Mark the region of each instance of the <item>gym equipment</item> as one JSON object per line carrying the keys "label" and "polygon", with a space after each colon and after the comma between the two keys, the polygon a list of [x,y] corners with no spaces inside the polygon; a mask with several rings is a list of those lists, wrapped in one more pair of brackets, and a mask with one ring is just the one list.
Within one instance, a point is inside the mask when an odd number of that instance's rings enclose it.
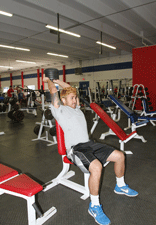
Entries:
{"label": "gym equipment", "polygon": [[110,102],[112,101],[108,99],[104,99],[101,103],[104,105],[107,110],[107,111],[105,112],[110,113],[112,119],[116,122],[118,122],[120,120],[121,116],[121,112],[120,108],[116,107],[114,103]]}
{"label": "gym equipment", "polygon": [[2,112],[6,112],[7,106],[4,104],[2,107]]}
{"label": "gym equipment", "polygon": [[54,187],[59,184],[61,184],[78,192],[83,194],[83,196],[81,196],[81,199],[86,200],[89,196],[89,190],[88,185],[89,173],[84,173],[84,186],[69,180],[69,178],[70,178],[75,175],[75,172],[71,170],[70,169],[70,165],[73,164],[67,157],[66,152],[64,137],[64,133],[62,129],[56,120],[56,127],[57,135],[58,143],[57,141],[58,147],[58,152],[62,157],[63,168],[62,170],[56,178],[46,183],[44,187],[44,192]]}
{"label": "gym equipment", "polygon": [[[43,190],[43,187],[38,183],[25,174],[20,174],[15,170],[9,167],[2,164],[0,164],[0,195],[5,194],[7,194],[23,198],[27,201],[27,209],[28,221],[28,225],[41,225],[47,221],[50,218],[58,211],[55,207],[51,207],[48,211],[43,214],[38,206],[35,201],[35,195]],[[39,218],[36,218],[36,212],[37,214]]]}
{"label": "gym equipment", "polygon": [[12,110],[8,112],[8,117],[15,122],[21,122],[24,118],[24,113],[20,110],[14,111],[16,110]]}
{"label": "gym equipment", "polygon": [[49,129],[49,134],[52,136],[56,136],[56,126],[54,126]]}
{"label": "gym equipment", "polygon": [[[39,124],[35,126],[34,128],[34,132],[37,136],[39,133],[40,129],[40,125]],[[43,126],[42,129],[41,134],[43,134],[44,130],[45,130]]]}
{"label": "gym equipment", "polygon": [[14,104],[12,107],[13,110],[15,111],[19,110],[19,105],[18,104]]}
{"label": "gym equipment", "polygon": [[47,144],[47,146],[49,146],[53,145],[57,143],[56,136],[57,135],[52,135],[53,139],[53,141],[49,140],[48,137],[48,132],[47,130],[45,131],[46,135],[42,137],[43,136],[41,136],[44,130],[44,128],[48,128],[49,129],[54,127],[55,125],[52,124],[53,118],[52,120],[48,120],[45,118],[45,114],[43,112],[41,123],[37,122],[36,121],[37,126],[34,129],[34,133],[38,135],[39,136],[35,139],[32,139],[32,141],[40,140],[49,142],[51,144]]}
{"label": "gym equipment", "polygon": [[5,97],[1,96],[0,97],[0,114],[1,114],[5,113],[7,108],[7,104],[5,100]]}
{"label": "gym equipment", "polygon": [[[132,91],[131,101],[129,103],[129,108],[130,106],[132,110],[136,109],[136,101],[142,98],[142,97],[147,98],[147,94],[145,90],[145,88],[143,84],[135,84],[133,87],[133,93]],[[138,111],[140,111],[139,109]],[[146,89],[147,91],[147,88]]]}
{"label": "gym equipment", "polygon": [[[149,101],[145,98],[140,99],[142,100],[143,111],[142,112],[140,115],[141,116],[147,116],[154,117],[152,116],[156,115],[156,111],[149,111],[149,110],[151,106],[148,106],[152,104],[151,102],[147,102]],[[150,121],[154,127],[155,125],[156,127],[156,125],[151,119]]]}
{"label": "gym equipment", "polygon": [[53,68],[49,68],[44,70],[45,76],[45,77],[49,77],[49,78],[51,81],[59,79],[59,71],[57,69]]}
{"label": "gym equipment", "polygon": [[47,109],[44,111],[45,119],[50,120],[54,119],[53,118],[53,116],[50,109]]}
{"label": "gym equipment", "polygon": [[[27,96],[27,100],[25,99],[19,98],[20,105],[20,109],[21,111],[25,111],[29,114],[34,114],[35,118],[37,115],[37,107],[35,103],[36,99],[36,95],[35,90],[29,89],[26,85],[26,89],[23,88],[19,86],[16,86],[23,91],[28,93]],[[23,104],[27,106],[25,107],[24,105],[24,108],[22,103],[25,103]],[[21,94],[20,92],[19,94]]]}
{"label": "gym equipment", "polygon": [[[153,124],[151,121],[155,121],[156,123],[156,117],[146,116],[141,116],[138,114],[134,113],[134,111],[133,111],[125,105],[119,100],[113,96],[109,95],[111,96],[109,96],[112,101],[121,108],[121,109],[128,117],[128,127],[123,130],[126,130],[130,128],[133,130],[131,131],[135,130],[135,129],[145,125],[149,122],[151,122]],[[136,138],[138,138],[142,140],[144,142],[146,142],[144,138],[141,136],[137,135]],[[131,124],[132,122],[132,126]]]}

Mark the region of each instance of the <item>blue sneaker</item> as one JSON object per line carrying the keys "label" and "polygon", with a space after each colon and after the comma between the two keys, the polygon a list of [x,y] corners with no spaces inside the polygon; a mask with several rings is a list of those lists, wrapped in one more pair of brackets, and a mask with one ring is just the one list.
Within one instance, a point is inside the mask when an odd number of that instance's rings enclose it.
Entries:
{"label": "blue sneaker", "polygon": [[134,197],[138,195],[138,192],[134,190],[131,189],[131,187],[130,189],[128,185],[120,187],[118,187],[117,183],[114,190],[114,192],[117,194],[125,195],[130,197]]}
{"label": "blue sneaker", "polygon": [[98,206],[94,206],[92,207],[90,202],[88,211],[91,216],[93,216],[96,222],[101,225],[108,225],[110,224],[110,220],[109,219],[104,213],[102,209],[102,205]]}

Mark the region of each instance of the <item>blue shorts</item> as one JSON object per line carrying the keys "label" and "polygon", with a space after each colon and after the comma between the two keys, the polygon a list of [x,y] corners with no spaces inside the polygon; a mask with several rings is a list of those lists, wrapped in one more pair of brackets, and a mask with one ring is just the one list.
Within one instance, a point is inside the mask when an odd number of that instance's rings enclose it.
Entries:
{"label": "blue shorts", "polygon": [[88,142],[84,143],[80,143],[73,147],[73,154],[72,159],[73,163],[77,165],[83,172],[89,172],[89,166],[92,161],[96,159],[98,159],[101,163],[103,165],[105,164],[107,159],[109,156],[115,149],[114,147],[105,144],[99,143],[97,143],[91,140]]}

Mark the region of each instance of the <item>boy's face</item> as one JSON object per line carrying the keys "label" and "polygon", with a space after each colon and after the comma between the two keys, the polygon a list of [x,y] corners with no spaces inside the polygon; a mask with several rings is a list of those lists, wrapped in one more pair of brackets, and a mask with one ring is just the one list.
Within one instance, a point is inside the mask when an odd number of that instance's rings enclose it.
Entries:
{"label": "boy's face", "polygon": [[72,108],[75,109],[77,104],[77,95],[73,94],[75,93],[71,93],[64,98],[62,98],[63,104]]}

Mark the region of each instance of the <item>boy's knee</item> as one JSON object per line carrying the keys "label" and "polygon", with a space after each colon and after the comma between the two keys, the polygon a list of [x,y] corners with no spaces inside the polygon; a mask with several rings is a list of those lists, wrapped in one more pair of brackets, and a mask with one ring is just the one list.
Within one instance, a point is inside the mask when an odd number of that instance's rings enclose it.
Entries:
{"label": "boy's knee", "polygon": [[124,161],[125,160],[125,156],[123,152],[119,151],[118,152],[118,157],[120,161]]}
{"label": "boy's knee", "polygon": [[96,160],[92,161],[89,167],[89,171],[92,173],[101,173],[102,169],[102,165],[100,161]]}

